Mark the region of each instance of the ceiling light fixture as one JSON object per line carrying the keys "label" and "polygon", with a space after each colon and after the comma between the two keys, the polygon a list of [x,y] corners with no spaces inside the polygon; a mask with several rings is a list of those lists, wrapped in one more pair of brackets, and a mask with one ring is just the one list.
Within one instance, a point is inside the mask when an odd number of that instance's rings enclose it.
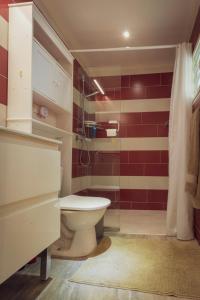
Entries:
{"label": "ceiling light fixture", "polygon": [[131,36],[130,35],[129,30],[128,32],[127,30],[123,32],[123,37],[127,39]]}
{"label": "ceiling light fixture", "polygon": [[94,82],[101,93],[102,94],[104,95],[105,93],[103,89],[100,85],[96,79],[93,79]]}

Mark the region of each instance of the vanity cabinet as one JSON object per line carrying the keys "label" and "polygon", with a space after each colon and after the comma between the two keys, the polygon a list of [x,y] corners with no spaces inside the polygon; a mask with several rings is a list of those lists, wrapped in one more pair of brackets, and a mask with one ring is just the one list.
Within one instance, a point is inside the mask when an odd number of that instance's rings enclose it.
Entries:
{"label": "vanity cabinet", "polygon": [[60,153],[59,149],[61,142],[29,134],[21,133],[6,128],[0,127],[0,217],[0,284],[26,264],[33,258],[38,255],[60,237],[60,210],[58,201],[58,197],[61,183],[60,173]]}

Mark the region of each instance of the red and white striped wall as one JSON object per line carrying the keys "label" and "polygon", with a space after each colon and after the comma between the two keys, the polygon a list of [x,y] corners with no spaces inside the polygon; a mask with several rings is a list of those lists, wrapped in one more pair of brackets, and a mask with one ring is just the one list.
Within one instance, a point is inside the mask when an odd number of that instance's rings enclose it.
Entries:
{"label": "red and white striped wall", "polygon": [[[172,73],[153,74],[122,76],[102,77],[98,79],[106,92],[104,96],[98,95],[95,101],[90,101],[87,105],[88,112],[91,116],[95,111],[95,117],[102,129],[97,130],[97,138],[90,143],[91,165],[87,168],[80,166],[79,159],[80,151],[76,145],[73,151],[73,181],[77,181],[84,177],[87,178],[84,188],[97,186],[98,189],[87,190],[87,193],[94,195],[109,196],[112,198],[112,207],[116,208],[131,209],[157,209],[161,210],[166,209],[167,202],[168,180],[168,124],[172,77]],[[106,128],[111,128],[117,126],[108,124],[108,120],[118,120],[120,125],[120,129],[116,138],[112,138],[106,137]],[[74,117],[78,118],[79,102],[74,99]],[[104,186],[110,186],[110,192],[109,189],[103,190]],[[120,187],[117,193],[115,187]],[[77,94],[77,88],[74,93]]]}

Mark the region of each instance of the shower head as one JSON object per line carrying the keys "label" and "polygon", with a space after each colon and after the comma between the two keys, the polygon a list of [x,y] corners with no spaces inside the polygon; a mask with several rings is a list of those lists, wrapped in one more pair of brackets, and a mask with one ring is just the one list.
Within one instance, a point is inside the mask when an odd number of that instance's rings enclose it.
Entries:
{"label": "shower head", "polygon": [[101,93],[99,91],[95,91],[95,92],[89,94],[84,97],[87,98],[88,98],[95,95]]}

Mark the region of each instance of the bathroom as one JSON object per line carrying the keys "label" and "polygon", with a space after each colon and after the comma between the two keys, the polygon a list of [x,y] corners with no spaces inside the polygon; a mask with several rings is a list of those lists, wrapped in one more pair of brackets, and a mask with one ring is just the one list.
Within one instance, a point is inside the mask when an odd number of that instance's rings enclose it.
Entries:
{"label": "bathroom", "polygon": [[118,299],[166,300],[173,299],[200,299],[199,269],[200,265],[200,199],[198,181],[199,172],[200,46],[200,0],[128,0],[92,1],[68,0],[64,1],[42,0],[29,1],[13,0],[0,0],[0,192],[0,299],[59,299],[87,300]]}

